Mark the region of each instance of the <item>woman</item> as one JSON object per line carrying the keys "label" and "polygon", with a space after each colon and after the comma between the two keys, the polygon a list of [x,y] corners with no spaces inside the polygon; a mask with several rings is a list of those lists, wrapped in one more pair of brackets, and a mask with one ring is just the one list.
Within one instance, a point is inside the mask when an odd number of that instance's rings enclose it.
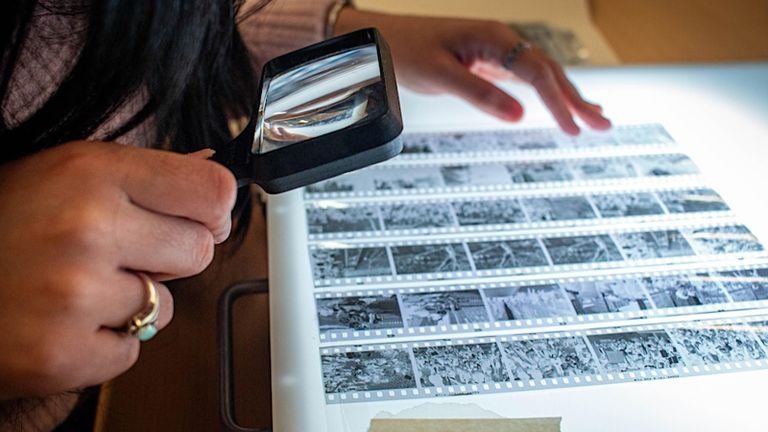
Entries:
{"label": "woman", "polygon": [[[19,423],[50,430],[65,417],[77,398],[66,391],[100,384],[126,371],[138,358],[140,333],[128,325],[147,308],[147,292],[159,294],[158,330],[172,319],[172,297],[162,282],[198,274],[211,262],[214,246],[229,237],[236,200],[235,181],[226,169],[208,160],[210,149],[229,141],[232,123],[248,115],[255,93],[255,71],[267,59],[327,37],[363,27],[378,26],[391,47],[400,83],[424,93],[453,93],[501,120],[518,121],[524,111],[517,101],[493,85],[489,79],[515,77],[533,85],[564,132],[578,134],[573,114],[595,129],[610,128],[599,107],[582,100],[556,63],[500,23],[393,16],[363,12],[335,0],[281,0],[235,4],[230,0],[14,0],[0,4],[2,121],[0,163],[0,401]],[[243,199],[238,208],[248,208]]]}

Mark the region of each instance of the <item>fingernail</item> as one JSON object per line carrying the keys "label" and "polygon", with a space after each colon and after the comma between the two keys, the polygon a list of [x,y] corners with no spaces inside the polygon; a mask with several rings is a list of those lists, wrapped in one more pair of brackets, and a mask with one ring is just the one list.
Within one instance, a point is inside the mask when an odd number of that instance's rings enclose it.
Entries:
{"label": "fingernail", "polygon": [[501,107],[501,111],[499,113],[499,117],[507,121],[513,122],[517,122],[521,120],[523,116],[524,111],[523,107],[519,103],[513,102],[508,102]]}
{"label": "fingernail", "polygon": [[590,124],[591,127],[601,130],[606,130],[612,128],[612,121],[600,113],[600,115],[596,118],[597,122],[591,123]]}
{"label": "fingernail", "polygon": [[214,235],[214,240],[215,244],[220,244],[226,241],[229,237],[231,233],[232,227],[232,220],[228,218],[222,231]]}
{"label": "fingernail", "polygon": [[210,158],[216,153],[215,150],[209,148],[203,149],[190,153],[186,154],[188,156],[201,159],[208,159]]}

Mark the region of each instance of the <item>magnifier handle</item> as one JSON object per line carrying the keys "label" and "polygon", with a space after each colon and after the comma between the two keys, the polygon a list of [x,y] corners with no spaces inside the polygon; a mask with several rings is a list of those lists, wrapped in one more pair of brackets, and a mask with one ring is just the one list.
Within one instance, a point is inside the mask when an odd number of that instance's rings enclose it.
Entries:
{"label": "magnifier handle", "polygon": [[238,188],[248,185],[252,182],[251,148],[255,131],[255,121],[251,120],[246,127],[242,130],[240,134],[225,144],[216,148],[216,152],[211,159],[223,165],[233,173],[236,179]]}

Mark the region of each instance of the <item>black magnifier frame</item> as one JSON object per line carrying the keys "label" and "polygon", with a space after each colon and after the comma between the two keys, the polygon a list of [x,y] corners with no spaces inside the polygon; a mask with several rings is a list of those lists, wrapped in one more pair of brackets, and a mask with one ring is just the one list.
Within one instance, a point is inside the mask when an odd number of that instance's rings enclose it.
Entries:
{"label": "black magnifier frame", "polygon": [[[277,194],[323,180],[392,158],[402,151],[401,133],[403,128],[394,70],[389,48],[379,31],[373,28],[367,28],[336,37],[275,58],[265,64],[262,74],[262,84],[248,125],[237,137],[217,150],[213,159],[227,167],[233,172],[240,187],[254,182],[268,193]],[[255,134],[259,132],[263,106],[262,98],[268,96],[268,80],[307,64],[338,54],[373,45],[377,51],[380,80],[372,84],[369,102],[376,110],[358,122],[334,131],[262,153],[254,151]]]}

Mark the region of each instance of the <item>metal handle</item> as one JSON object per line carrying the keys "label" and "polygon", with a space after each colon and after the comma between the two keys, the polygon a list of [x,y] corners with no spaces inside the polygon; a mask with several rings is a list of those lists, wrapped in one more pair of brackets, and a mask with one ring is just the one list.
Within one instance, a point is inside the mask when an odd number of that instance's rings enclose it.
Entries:
{"label": "metal handle", "polygon": [[232,349],[233,345],[232,326],[232,306],[237,299],[246,295],[263,294],[268,293],[268,279],[260,279],[236,283],[227,288],[220,296],[218,304],[218,316],[219,364],[219,403],[220,417],[224,430],[238,432],[271,432],[271,429],[260,429],[244,427],[238,424],[235,418],[233,367]]}

